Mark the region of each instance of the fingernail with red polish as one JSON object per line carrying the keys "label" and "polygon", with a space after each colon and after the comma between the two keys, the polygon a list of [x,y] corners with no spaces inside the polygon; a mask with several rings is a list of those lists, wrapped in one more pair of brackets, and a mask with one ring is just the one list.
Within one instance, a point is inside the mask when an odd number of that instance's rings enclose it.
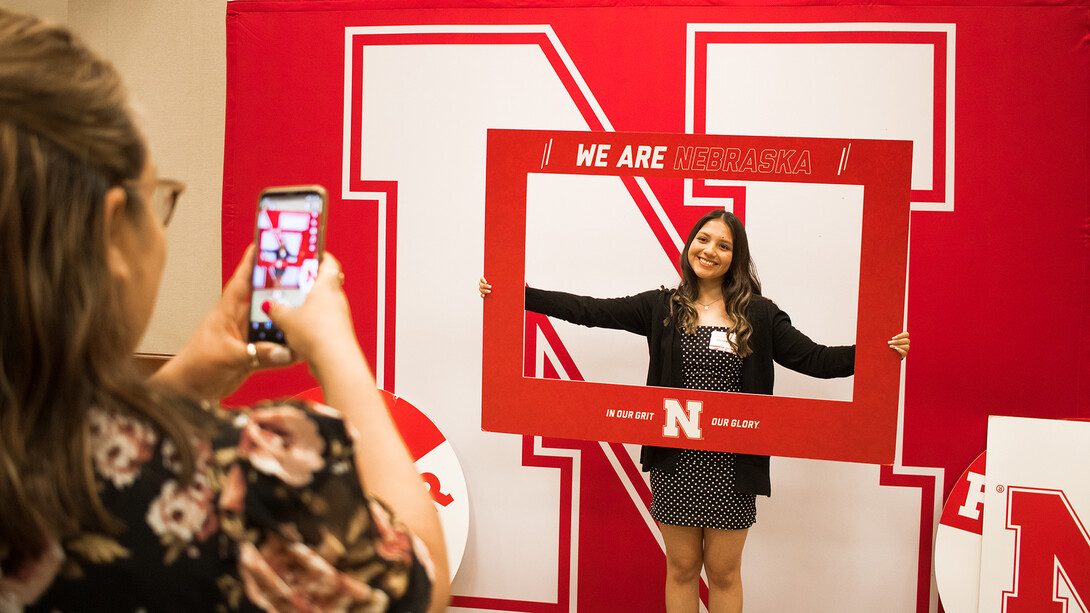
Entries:
{"label": "fingernail with red polish", "polygon": [[261,305],[261,309],[266,315],[270,312],[271,308],[271,304],[270,301],[265,300]]}

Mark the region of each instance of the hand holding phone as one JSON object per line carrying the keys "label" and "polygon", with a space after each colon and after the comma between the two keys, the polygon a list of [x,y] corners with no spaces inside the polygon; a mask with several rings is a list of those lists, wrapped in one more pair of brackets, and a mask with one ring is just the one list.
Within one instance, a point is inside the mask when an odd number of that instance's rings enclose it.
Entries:
{"label": "hand holding phone", "polygon": [[342,366],[356,359],[363,359],[355,333],[349,304],[343,288],[343,277],[340,264],[328,251],[323,258],[314,287],[303,306],[294,308],[279,304],[271,304],[268,314],[280,326],[290,343],[292,355],[297,359],[308,363],[312,375],[322,381],[322,373],[335,372]]}
{"label": "hand holding phone", "polygon": [[266,301],[297,307],[302,305],[314,283],[324,249],[325,222],[328,199],[326,190],[318,185],[267,188],[259,195],[255,228],[255,248],[251,278],[252,287],[248,333],[248,342],[268,341],[285,344],[284,335],[271,321],[261,308]]}

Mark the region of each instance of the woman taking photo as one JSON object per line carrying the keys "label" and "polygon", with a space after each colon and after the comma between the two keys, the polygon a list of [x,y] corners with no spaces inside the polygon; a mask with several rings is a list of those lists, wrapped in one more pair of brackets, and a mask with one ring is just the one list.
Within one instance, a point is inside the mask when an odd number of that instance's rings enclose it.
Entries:
{"label": "woman taking photo", "polygon": [[[824,378],[852,376],[854,369],[854,346],[830,347],[817,344],[793,327],[787,315],[762,294],[743,224],[735,215],[719,208],[704,215],[692,228],[679,259],[682,277],[677,289],[658,289],[623,298],[599,299],[531,288],[525,290],[525,309],[582,325],[625,330],[648,337],[650,359],[647,384],[653,386],[765,394],[773,394],[773,362],[807,375]],[[652,494],[650,513],[658,524],[665,546],[667,568],[665,588],[666,610],[670,613],[698,612],[700,569],[706,569],[709,587],[709,610],[713,613],[742,611],[741,556],[749,528],[756,522],[755,495],[770,495],[769,458],[765,456],[647,446],[640,452],[644,471],[649,471]],[[910,345],[907,332],[891,338],[889,347],[904,358]],[[482,298],[492,291],[484,278],[479,282]]]}
{"label": "woman taking photo", "polygon": [[[0,9],[0,501],[0,611],[441,611],[449,593],[445,550],[436,511],[387,412],[355,338],[338,261],[324,258],[313,291],[302,308],[265,304],[270,318],[284,331],[290,347],[245,343],[253,249],[247,252],[216,306],[181,351],[150,378],[135,367],[131,357],[151,318],[166,255],[164,232],[182,185],[159,178],[135,123],[117,72],[64,29]],[[332,409],[299,402],[278,402],[228,414],[216,406],[255,369],[284,365],[306,360]]]}

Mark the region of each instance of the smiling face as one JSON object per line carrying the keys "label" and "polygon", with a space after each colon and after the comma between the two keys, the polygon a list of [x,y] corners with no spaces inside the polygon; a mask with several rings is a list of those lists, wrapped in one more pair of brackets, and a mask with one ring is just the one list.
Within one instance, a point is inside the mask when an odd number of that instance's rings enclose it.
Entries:
{"label": "smiling face", "polygon": [[688,262],[696,276],[703,280],[717,279],[723,277],[730,268],[733,257],[733,247],[734,237],[731,228],[725,223],[719,219],[710,219],[700,228],[690,244],[687,254]]}

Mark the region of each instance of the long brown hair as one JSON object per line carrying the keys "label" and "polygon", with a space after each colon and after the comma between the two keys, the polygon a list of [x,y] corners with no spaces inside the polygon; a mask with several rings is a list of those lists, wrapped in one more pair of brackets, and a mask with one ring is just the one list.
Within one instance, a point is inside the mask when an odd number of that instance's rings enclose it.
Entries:
{"label": "long brown hair", "polygon": [[732,262],[722,280],[725,312],[734,323],[730,344],[740,357],[745,357],[752,352],[748,342],[753,330],[745,315],[751,296],[761,294],[760,281],[750,254],[748,239],[744,226],[737,216],[723,209],[715,209],[702,216],[692,228],[680,256],[681,281],[671,297],[671,307],[667,325],[672,321],[687,334],[695,333],[698,317],[694,304],[699,292],[696,275],[688,261],[688,252],[692,243],[705,224],[714,219],[724,222],[731,230],[733,235]]}
{"label": "long brown hair", "polygon": [[[0,10],[0,501],[0,570],[6,573],[39,556],[52,539],[62,539],[89,525],[113,531],[119,527],[99,500],[90,466],[86,438],[88,410],[93,406],[143,416],[180,445],[187,476],[193,464],[189,442],[192,431],[181,408],[194,402],[159,398],[131,364],[133,333],[121,310],[119,292],[107,267],[104,204],[106,191],[140,176],[147,158],[145,143],[132,118],[120,78],[113,66],[95,55],[65,28]],[[147,214],[137,190],[127,190],[125,213],[135,219]]]}

